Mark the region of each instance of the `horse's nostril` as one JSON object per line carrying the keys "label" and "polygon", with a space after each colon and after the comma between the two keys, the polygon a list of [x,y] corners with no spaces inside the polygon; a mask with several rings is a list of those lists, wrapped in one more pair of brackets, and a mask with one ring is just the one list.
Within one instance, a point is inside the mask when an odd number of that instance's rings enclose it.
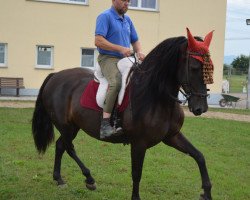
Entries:
{"label": "horse's nostril", "polygon": [[197,115],[201,115],[203,113],[202,110],[203,109],[198,108],[200,109],[195,109],[193,113],[197,116]]}

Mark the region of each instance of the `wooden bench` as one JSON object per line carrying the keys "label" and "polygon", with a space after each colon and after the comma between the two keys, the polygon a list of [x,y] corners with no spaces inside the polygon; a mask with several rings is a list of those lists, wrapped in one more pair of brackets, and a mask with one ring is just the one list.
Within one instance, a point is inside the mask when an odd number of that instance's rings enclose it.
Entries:
{"label": "wooden bench", "polygon": [[0,95],[2,95],[1,93],[1,89],[16,89],[16,96],[19,96],[19,91],[21,88],[25,88],[24,85],[23,78],[19,78],[5,77],[0,77]]}

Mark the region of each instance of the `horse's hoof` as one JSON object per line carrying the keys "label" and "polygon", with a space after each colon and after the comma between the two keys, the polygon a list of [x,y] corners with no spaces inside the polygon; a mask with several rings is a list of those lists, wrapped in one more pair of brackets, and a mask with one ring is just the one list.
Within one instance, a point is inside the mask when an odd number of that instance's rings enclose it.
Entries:
{"label": "horse's hoof", "polygon": [[[55,178],[53,179],[54,181],[57,185],[58,186],[65,185],[66,185],[66,184],[62,178]],[[63,186],[63,187],[64,187],[65,186]]]}
{"label": "horse's hoof", "polygon": [[65,184],[58,184],[58,188],[63,189],[63,188],[67,188],[68,186],[68,185],[64,183]]}
{"label": "horse's hoof", "polygon": [[203,193],[202,195],[201,193],[200,198],[199,200],[211,200],[213,199],[206,197]]}
{"label": "horse's hoof", "polygon": [[86,183],[86,187],[90,190],[96,190],[96,184],[95,183],[91,184]]}

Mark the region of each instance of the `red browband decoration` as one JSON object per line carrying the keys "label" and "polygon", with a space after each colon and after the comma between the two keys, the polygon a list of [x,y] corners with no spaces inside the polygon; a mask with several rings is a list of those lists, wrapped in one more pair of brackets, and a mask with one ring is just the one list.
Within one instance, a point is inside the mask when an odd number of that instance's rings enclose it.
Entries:
{"label": "red browband decoration", "polygon": [[197,53],[201,55],[190,55],[194,58],[202,62],[203,64],[203,79],[205,84],[212,84],[213,82],[213,73],[214,69],[212,61],[210,58],[209,48],[213,35],[213,31],[207,34],[204,40],[205,41],[197,41],[192,35],[188,28],[187,27],[188,46],[188,51]]}

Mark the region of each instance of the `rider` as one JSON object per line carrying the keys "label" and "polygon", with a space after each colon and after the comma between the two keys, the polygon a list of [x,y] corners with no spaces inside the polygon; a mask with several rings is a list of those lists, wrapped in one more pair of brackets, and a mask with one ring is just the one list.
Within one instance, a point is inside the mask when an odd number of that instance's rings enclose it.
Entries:
{"label": "rider", "polygon": [[132,43],[133,51],[137,53],[137,57],[142,61],[145,56],[141,51],[141,45],[138,39],[137,33],[131,20],[125,13],[127,12],[130,0],[112,0],[112,4],[111,8],[103,12],[98,16],[96,21],[95,40],[95,44],[98,48],[99,53],[98,60],[101,70],[104,76],[108,80],[109,86],[103,108],[103,115],[101,123],[100,136],[102,138],[108,137],[117,132],[110,124],[110,117],[118,94],[121,86],[121,75],[117,67],[117,63],[121,58],[130,56],[132,52],[130,48],[130,44]]}

